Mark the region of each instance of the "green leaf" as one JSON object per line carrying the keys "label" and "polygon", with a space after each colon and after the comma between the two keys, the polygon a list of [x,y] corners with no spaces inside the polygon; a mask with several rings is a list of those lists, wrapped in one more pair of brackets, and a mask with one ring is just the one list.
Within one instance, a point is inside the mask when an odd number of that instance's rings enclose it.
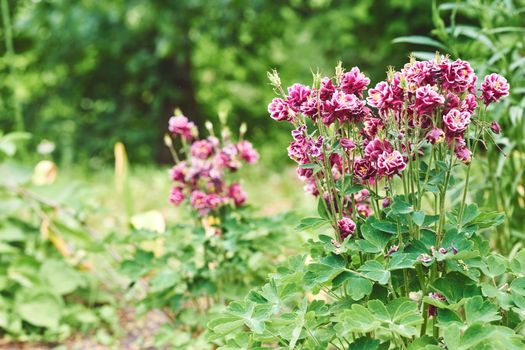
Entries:
{"label": "green leaf", "polygon": [[423,319],[420,315],[416,302],[405,298],[400,298],[394,300],[387,305],[387,308],[391,316],[390,329],[403,336],[408,337],[414,336],[417,332],[416,326],[422,323]]}
{"label": "green leaf", "polygon": [[365,187],[362,185],[358,184],[354,184],[354,185],[348,187],[347,185],[342,194],[346,196],[349,195],[356,193],[364,189]]}
{"label": "green leaf", "polygon": [[398,215],[405,214],[409,214],[413,212],[414,210],[413,206],[399,196],[395,196],[393,200],[392,204],[388,207],[390,211],[389,214]]}
{"label": "green leaf", "polygon": [[214,332],[219,334],[224,335],[228,334],[238,329],[243,326],[243,320],[236,316],[225,316],[223,317],[215,318],[208,323],[207,327]]}
{"label": "green leaf", "polygon": [[415,224],[420,227],[423,226],[425,219],[425,213],[422,211],[416,211],[412,213],[412,219]]}
{"label": "green leaf", "polygon": [[492,254],[484,259],[487,267],[483,266],[482,269],[483,273],[487,275],[488,277],[493,278],[501,275],[506,272],[507,266],[507,260],[501,256],[496,254]]}
{"label": "green leaf", "polygon": [[443,328],[443,338],[447,349],[462,350],[495,349],[519,350],[524,348],[523,338],[517,334],[510,328],[488,324],[481,324],[477,323],[469,327],[462,333],[459,325],[453,324]]}
{"label": "green leaf", "polygon": [[383,232],[387,232],[392,234],[396,234],[398,229],[397,224],[392,222],[386,221],[373,221],[371,224],[373,228],[374,228]]}
{"label": "green leaf", "polygon": [[47,282],[50,288],[52,288],[54,292],[61,295],[68,294],[72,292],[83,284],[82,274],[72,268],[63,261],[59,260],[46,260],[41,267],[40,272],[42,279]]}
{"label": "green leaf", "polygon": [[441,327],[455,323],[462,325],[463,325],[463,321],[455,311],[444,308],[440,308],[440,309],[437,314],[437,318],[439,326]]}
{"label": "green leaf", "polygon": [[417,36],[413,35],[415,36],[406,36],[398,37],[393,40],[392,39],[392,43],[406,43],[424,45],[438,48],[444,51],[448,51],[448,50],[444,45],[437,41],[428,37],[424,36]]}
{"label": "green leaf", "polygon": [[372,291],[373,287],[373,283],[369,280],[347,271],[346,271],[337,276],[333,281],[333,285],[336,287],[344,283],[347,283],[347,287],[346,289],[350,297],[355,301],[360,300],[369,295]]}
{"label": "green leaf", "polygon": [[318,263],[312,263],[307,266],[307,271],[304,277],[305,283],[309,286],[314,286],[318,284],[322,284],[330,281],[342,272],[344,271],[345,263],[343,259],[339,256],[334,256],[332,255],[325,258]]}
{"label": "green leaf", "polygon": [[323,197],[324,196],[320,196],[318,202],[317,209],[318,215],[322,218],[326,220],[330,220],[330,216],[327,210],[327,204]]}
{"label": "green leaf", "polygon": [[339,316],[342,318],[344,327],[345,334],[352,332],[370,332],[375,330],[379,327],[380,323],[367,308],[361,305],[357,304],[353,304],[350,310],[346,310]]}
{"label": "green leaf", "polygon": [[376,339],[374,339],[367,337],[361,337],[357,339],[356,339],[351,345],[349,349],[354,350],[377,350],[379,347],[380,341]]}
{"label": "green leaf", "polygon": [[387,267],[389,271],[404,269],[410,269],[414,268],[414,266],[417,260],[417,256],[412,255],[414,254],[401,253],[397,252],[399,253],[395,253],[389,257],[388,265]]}
{"label": "green leaf", "polygon": [[54,330],[58,328],[63,309],[63,302],[61,298],[45,290],[33,289],[25,289],[16,296],[15,305],[15,309],[17,313],[23,320],[36,326],[48,328]]}
{"label": "green leaf", "polygon": [[382,251],[385,248],[392,236],[383,232],[378,229],[374,228],[371,224],[367,222],[361,226],[361,233],[364,239],[373,245],[378,248],[378,252]]}
{"label": "green leaf", "polygon": [[521,277],[515,279],[511,282],[510,287],[511,292],[517,294],[521,296],[525,296],[525,277]]}
{"label": "green leaf", "polygon": [[521,251],[517,253],[515,257],[511,260],[510,265],[511,270],[516,274],[521,276],[525,276],[525,250],[521,250]]}
{"label": "green leaf", "polygon": [[494,226],[498,226],[502,224],[505,218],[505,215],[501,213],[495,212],[485,212],[480,214],[469,224],[473,225],[477,225],[480,229],[486,229]]}
{"label": "green leaf", "polygon": [[417,325],[421,324],[423,320],[419,313],[417,304],[413,301],[406,298],[401,298],[399,299],[395,299],[385,306],[380,300],[372,300],[367,303],[369,309],[377,320],[381,321],[381,326],[395,333],[405,337],[411,337],[417,333]]}
{"label": "green leaf", "polygon": [[491,284],[486,282],[481,284],[482,290],[483,295],[489,298],[495,298],[500,308],[504,310],[509,310],[512,303],[512,299],[511,295],[503,291]]}
{"label": "green leaf", "polygon": [[467,205],[464,209],[461,225],[462,227],[470,223],[479,215],[479,211],[477,206],[474,202],[474,204]]}
{"label": "green leaf", "polygon": [[159,291],[174,287],[181,282],[181,277],[177,271],[170,268],[163,269],[152,278],[149,283],[153,291]]}
{"label": "green leaf", "polygon": [[499,315],[497,306],[489,301],[485,300],[485,302],[481,296],[475,296],[475,297],[468,299],[464,307],[465,311],[465,315],[466,321],[468,325],[472,325],[476,323],[488,323],[502,319],[500,315]]}
{"label": "green leaf", "polygon": [[385,285],[387,284],[390,278],[390,271],[386,270],[382,264],[377,261],[373,260],[369,260],[363,265],[358,270],[363,273],[366,277],[378,282],[379,283]]}
{"label": "green leaf", "polygon": [[433,282],[431,286],[436,291],[440,292],[447,300],[451,304],[455,304],[460,302],[465,298],[472,297],[478,295],[482,295],[479,287],[475,285],[470,283],[466,283],[465,278],[461,274],[455,273],[450,273]]}
{"label": "green leaf", "polygon": [[297,227],[298,230],[311,230],[318,229],[323,226],[329,224],[329,221],[325,218],[321,218],[312,217],[308,218],[304,218],[302,219]]}

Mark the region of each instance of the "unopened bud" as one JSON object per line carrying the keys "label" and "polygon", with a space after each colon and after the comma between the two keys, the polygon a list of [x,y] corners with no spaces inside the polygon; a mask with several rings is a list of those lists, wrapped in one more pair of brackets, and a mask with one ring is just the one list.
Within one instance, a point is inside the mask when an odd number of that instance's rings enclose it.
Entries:
{"label": "unopened bud", "polygon": [[173,143],[171,137],[167,134],[165,134],[164,137],[164,144],[168,147],[172,147]]}
{"label": "unopened bud", "polygon": [[213,125],[212,122],[208,121],[205,122],[205,127],[209,133],[209,134],[213,135],[214,133]]}
{"label": "unopened bud", "polygon": [[342,62],[340,61],[338,61],[336,68],[335,66],[336,79],[338,83],[341,81],[341,78],[344,73],[344,68],[342,66]]}
{"label": "unopened bud", "polygon": [[242,137],[246,134],[247,130],[247,125],[244,121],[243,124],[242,122],[239,129],[239,133],[240,137]]}
{"label": "unopened bud", "polygon": [[273,86],[276,87],[280,87],[281,85],[281,81],[278,73],[277,70],[274,69],[268,72],[267,73],[268,78]]}
{"label": "unopened bud", "polygon": [[174,111],[174,116],[183,116],[183,114],[180,108],[176,107]]}

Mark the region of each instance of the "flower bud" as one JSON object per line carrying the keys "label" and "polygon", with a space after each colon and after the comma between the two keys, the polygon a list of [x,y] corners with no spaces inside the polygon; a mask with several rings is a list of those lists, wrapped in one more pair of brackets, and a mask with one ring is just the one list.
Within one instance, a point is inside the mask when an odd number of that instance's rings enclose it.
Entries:
{"label": "flower bud", "polygon": [[498,134],[500,134],[501,130],[501,128],[499,124],[495,121],[492,121],[491,126],[490,124],[490,129],[491,129],[493,133]]}

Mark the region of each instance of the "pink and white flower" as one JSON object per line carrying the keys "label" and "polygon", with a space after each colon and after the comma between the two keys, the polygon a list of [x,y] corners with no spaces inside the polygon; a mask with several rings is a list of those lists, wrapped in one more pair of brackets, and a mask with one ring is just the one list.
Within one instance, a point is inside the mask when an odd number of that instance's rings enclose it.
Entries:
{"label": "pink and white flower", "polygon": [[486,76],[481,86],[482,98],[486,105],[496,102],[502,97],[509,95],[509,85],[506,79],[500,75],[495,73]]}

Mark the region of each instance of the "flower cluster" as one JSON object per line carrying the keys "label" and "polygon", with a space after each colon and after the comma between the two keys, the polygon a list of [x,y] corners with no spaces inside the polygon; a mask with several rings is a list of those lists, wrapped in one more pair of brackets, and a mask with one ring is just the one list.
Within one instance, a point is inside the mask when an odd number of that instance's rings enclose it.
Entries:
{"label": "flower cluster", "polygon": [[[342,191],[346,183],[357,183],[370,189],[377,189],[381,182],[388,187],[394,177],[403,175],[410,163],[423,156],[427,148],[437,147],[451,152],[455,158],[469,164],[472,155],[467,136],[469,126],[474,123],[477,130],[491,130],[498,134],[500,130],[497,123],[484,120],[477,112],[479,104],[489,105],[508,95],[509,87],[505,79],[497,74],[489,74],[478,89],[478,78],[468,62],[459,59],[454,61],[437,55],[434,60],[420,61],[412,60],[399,71],[389,70],[386,81],[381,81],[369,90],[366,99],[364,93],[371,81],[356,67],[345,73],[339,65],[335,77],[314,76],[314,85],[308,86],[296,83],[284,91],[276,72],[269,75],[271,81],[282,96],[274,98],[268,107],[269,114],[275,121],[285,121],[293,124],[292,141],[288,148],[288,156],[298,163],[297,174],[305,183],[305,189],[308,193],[325,198],[327,209],[338,216],[332,224],[342,238],[352,235],[355,229],[349,214],[368,216],[371,210],[369,204],[355,200],[355,193],[348,195]],[[388,190],[384,197],[383,207],[388,206]],[[366,206],[368,210],[358,209]]]}
{"label": "flower cluster", "polygon": [[180,136],[182,140],[182,151],[186,156],[185,160],[176,159],[176,164],[171,170],[171,177],[174,183],[169,199],[171,203],[178,206],[187,199],[192,207],[196,210],[199,215],[204,216],[226,205],[243,206],[246,201],[246,194],[239,183],[228,181],[228,175],[242,167],[244,163],[253,164],[258,161],[259,155],[250,142],[243,140],[233,143],[227,134],[221,141],[213,135],[203,139],[198,139],[195,125],[184,116],[180,115],[170,119],[169,129],[173,136]]}

